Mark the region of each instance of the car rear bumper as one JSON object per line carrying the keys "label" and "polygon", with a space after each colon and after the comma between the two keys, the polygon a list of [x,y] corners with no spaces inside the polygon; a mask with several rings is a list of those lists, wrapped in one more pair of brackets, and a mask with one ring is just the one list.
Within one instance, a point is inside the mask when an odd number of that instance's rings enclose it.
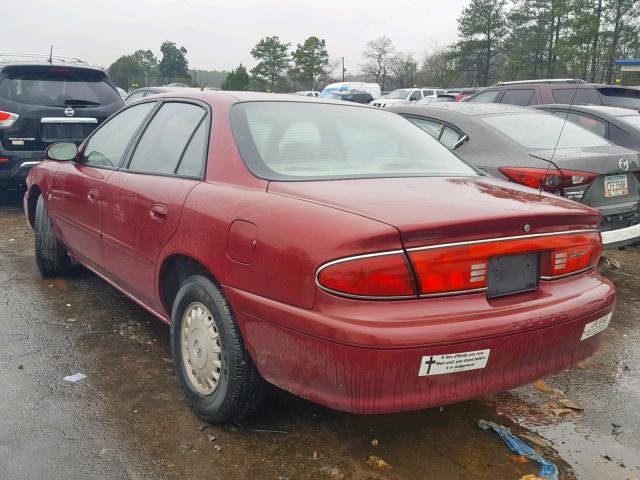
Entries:
{"label": "car rear bumper", "polygon": [[[549,293],[556,287],[546,285],[540,295],[522,294],[520,308],[507,307],[508,300],[502,299],[485,311],[477,310],[470,318],[467,313],[454,310],[440,321],[408,322],[392,317],[370,329],[368,345],[360,321],[334,323],[334,329],[315,328],[323,321],[315,314],[299,308],[297,327],[288,322],[291,306],[283,306],[282,317],[278,317],[272,301],[231,288],[225,287],[249,349],[260,372],[267,381],[304,398],[338,410],[366,414],[399,412],[449,404],[516,387],[567,367],[593,354],[601,342],[599,334],[581,340],[586,325],[613,312],[616,292],[610,282],[594,272],[579,288],[588,288],[571,296],[566,284],[558,285],[562,298],[548,298]],[[450,360],[460,362],[461,355],[480,351],[486,357],[470,363],[473,369],[437,374],[428,371],[428,364],[442,355],[453,355]],[[478,309],[488,304],[477,293],[465,299],[449,299],[454,307],[459,300],[475,302]],[[429,304],[437,305],[429,300],[412,302],[428,314]],[[394,311],[378,301],[385,315]],[[396,340],[407,345],[390,345],[388,339]],[[408,302],[383,302],[399,305]],[[371,324],[379,320],[372,316]],[[529,308],[536,304],[541,308]]]}
{"label": "car rear bumper", "polygon": [[640,224],[636,224],[631,226],[614,230],[604,231],[602,233],[603,244],[605,248],[614,248],[629,245],[640,242]]}
{"label": "car rear bumper", "polygon": [[23,185],[30,169],[41,161],[44,156],[44,151],[13,151],[0,148],[0,158],[8,158],[9,160],[0,164],[0,183],[7,185]]}

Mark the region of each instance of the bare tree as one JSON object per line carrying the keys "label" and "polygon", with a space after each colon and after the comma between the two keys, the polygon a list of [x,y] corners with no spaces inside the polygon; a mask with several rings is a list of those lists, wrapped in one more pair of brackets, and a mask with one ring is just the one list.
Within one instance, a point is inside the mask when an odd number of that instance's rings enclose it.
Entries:
{"label": "bare tree", "polygon": [[375,80],[384,91],[387,77],[389,73],[393,59],[394,49],[391,39],[386,36],[382,36],[367,43],[366,49],[363,53],[363,57],[366,62],[361,66],[363,73],[373,76]]}
{"label": "bare tree", "polygon": [[432,53],[428,53],[424,56],[420,75],[422,82],[426,85],[445,88],[449,87],[456,78],[458,74],[456,68],[455,55],[450,49],[437,48]]}
{"label": "bare tree", "polygon": [[394,80],[398,88],[403,88],[415,86],[416,77],[418,69],[418,65],[412,53],[400,52],[392,58],[390,65],[390,70]]}

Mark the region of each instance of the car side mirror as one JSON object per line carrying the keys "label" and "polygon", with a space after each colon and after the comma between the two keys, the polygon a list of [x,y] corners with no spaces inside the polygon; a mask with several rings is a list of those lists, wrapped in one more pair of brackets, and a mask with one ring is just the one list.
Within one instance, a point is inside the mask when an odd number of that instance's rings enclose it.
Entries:
{"label": "car side mirror", "polygon": [[71,161],[77,159],[78,151],[76,144],[69,142],[58,142],[48,146],[45,153],[45,157],[48,159],[58,161]]}

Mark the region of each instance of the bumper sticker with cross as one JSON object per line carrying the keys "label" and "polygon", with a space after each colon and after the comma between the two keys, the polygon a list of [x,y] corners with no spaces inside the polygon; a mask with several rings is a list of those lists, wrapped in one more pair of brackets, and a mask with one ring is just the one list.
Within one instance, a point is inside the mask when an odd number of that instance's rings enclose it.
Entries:
{"label": "bumper sticker with cross", "polygon": [[490,349],[481,350],[438,355],[424,356],[423,355],[418,376],[424,376],[446,374],[458,372],[485,368],[490,354]]}

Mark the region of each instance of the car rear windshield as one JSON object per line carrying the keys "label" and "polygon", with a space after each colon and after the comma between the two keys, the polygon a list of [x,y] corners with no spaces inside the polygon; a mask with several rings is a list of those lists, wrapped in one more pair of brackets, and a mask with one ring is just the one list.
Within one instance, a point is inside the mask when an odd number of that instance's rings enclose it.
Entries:
{"label": "car rear windshield", "polygon": [[603,94],[605,104],[612,106],[617,106],[625,108],[633,108],[637,109],[640,108],[640,98],[629,97],[627,96],[615,95]]}
{"label": "car rear windshield", "polygon": [[317,103],[280,102],[248,102],[238,104],[232,109],[231,120],[235,138],[242,156],[251,171],[259,177],[274,180],[307,180],[423,176],[474,176],[479,174],[436,140],[408,121],[391,112],[354,106]]}
{"label": "car rear windshield", "polygon": [[492,115],[482,117],[482,121],[495,128],[500,132],[526,148],[535,149],[553,149],[557,144],[558,148],[583,147],[593,147],[610,145],[605,139],[573,123],[564,120],[564,116],[560,117],[544,113],[518,113],[514,114]]}
{"label": "car rear windshield", "polygon": [[94,106],[110,104],[121,100],[119,94],[106,80],[105,74],[99,71],[51,66],[52,67],[29,67],[17,68],[9,70],[8,76],[0,82],[0,97],[16,102],[25,104],[51,106]]}
{"label": "car rear windshield", "polygon": [[624,116],[618,117],[618,118],[627,123],[635,127],[640,129],[640,115],[635,115],[631,116]]}

